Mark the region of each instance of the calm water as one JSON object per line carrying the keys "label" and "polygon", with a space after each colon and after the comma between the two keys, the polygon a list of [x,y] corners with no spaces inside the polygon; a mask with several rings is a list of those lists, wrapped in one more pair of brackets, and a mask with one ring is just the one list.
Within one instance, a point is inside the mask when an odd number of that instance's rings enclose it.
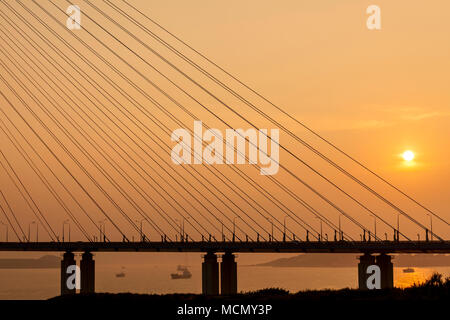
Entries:
{"label": "calm water", "polygon": [[[199,258],[186,261],[193,275],[191,279],[175,280],[170,280],[170,273],[176,271],[177,263],[170,262],[141,264],[139,263],[127,264],[125,260],[119,259],[122,263],[113,262],[103,263],[97,263],[96,270],[96,292],[166,293],[201,293],[201,262]],[[357,287],[357,275],[356,266],[351,268],[282,268],[247,266],[238,264],[238,291],[247,291],[270,287],[278,287],[287,289],[293,292],[306,289]],[[59,294],[59,269],[36,269],[20,270],[0,269],[0,299],[46,299]],[[415,268],[415,273],[403,273],[401,268],[394,268],[395,286],[408,286],[415,282],[420,282],[436,271],[448,276],[450,275],[450,267],[439,268]],[[123,265],[126,277],[117,279],[114,275],[122,270]]]}

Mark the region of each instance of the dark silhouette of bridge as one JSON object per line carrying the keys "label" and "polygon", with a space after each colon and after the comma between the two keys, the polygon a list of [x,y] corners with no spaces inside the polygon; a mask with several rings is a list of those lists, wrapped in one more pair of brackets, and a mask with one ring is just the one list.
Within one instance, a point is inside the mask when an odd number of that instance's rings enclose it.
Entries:
{"label": "dark silhouette of bridge", "polygon": [[363,241],[357,241],[353,242],[345,241],[312,241],[308,242],[298,241],[287,241],[283,242],[279,241],[265,242],[239,242],[197,241],[195,242],[63,242],[4,242],[0,243],[0,251],[55,252],[148,252],[196,252],[205,253],[209,252],[216,253],[232,252],[237,253],[395,253],[416,254],[421,253],[444,254],[450,253],[450,241],[379,241],[375,242]]}
{"label": "dark silhouette of bridge", "polygon": [[[253,253],[361,253],[358,269],[360,289],[367,289],[368,268],[376,265],[381,271],[381,288],[393,287],[393,266],[389,253],[449,253],[449,222],[266,98],[159,24],[126,0],[120,2],[83,0],[81,6],[82,21],[81,29],[69,30],[67,26],[69,0],[43,2],[0,2],[0,143],[0,216],[6,219],[0,226],[0,251],[51,251],[64,253],[61,265],[61,294],[74,294],[76,289],[67,287],[69,267],[76,265],[74,252],[81,252],[81,292],[93,292],[95,288],[94,252],[205,252],[202,271],[203,293],[208,294],[232,294],[237,292],[237,267],[234,252]],[[171,159],[174,128],[185,128],[200,149],[193,148],[192,160],[202,163],[204,150],[211,148],[201,134],[189,128],[195,120],[202,120],[203,129],[209,130],[217,126],[231,128],[246,126],[258,133],[258,140],[236,129],[236,142],[225,144],[247,163],[251,173],[237,165],[176,165]],[[260,176],[264,169],[261,163],[250,162],[246,149],[257,148],[260,158],[270,159],[279,166],[280,174]],[[257,143],[262,140],[280,147],[281,157],[276,159]],[[268,125],[278,128],[284,136],[278,142],[263,129]],[[223,148],[215,151],[215,156],[224,158]],[[190,147],[185,140],[178,142],[184,147]],[[218,253],[222,253],[219,271]],[[239,140],[245,148],[237,148]]]}

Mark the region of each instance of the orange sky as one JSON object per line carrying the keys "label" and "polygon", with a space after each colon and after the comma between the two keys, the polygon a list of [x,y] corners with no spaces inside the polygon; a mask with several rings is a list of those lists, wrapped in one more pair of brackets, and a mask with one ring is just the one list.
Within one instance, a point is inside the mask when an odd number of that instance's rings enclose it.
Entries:
{"label": "orange sky", "polygon": [[[174,2],[146,9],[163,24],[220,64],[241,77],[246,82],[348,151],[431,207],[449,218],[449,184],[450,152],[448,146],[450,111],[450,43],[447,39],[450,33],[449,2],[432,0],[426,3],[418,1],[283,1],[282,5],[274,5],[272,1],[229,1],[225,3],[196,1],[187,3]],[[365,24],[367,16],[365,9],[373,3],[381,7],[382,31],[369,31]],[[410,148],[417,153],[417,167],[405,168],[397,155]]]}
{"label": "orange sky", "polygon": [[[136,6],[174,33],[277,104],[364,163],[446,219],[450,219],[449,190],[450,81],[449,2],[444,0],[420,1],[286,1],[276,4],[272,1],[244,1],[210,2],[188,1],[135,1]],[[79,1],[81,9],[114,32],[118,32],[146,61],[140,60],[107,36],[86,17],[82,17],[82,25],[106,42],[113,51],[132,63],[142,74],[161,86],[171,86],[145,63],[151,62],[236,128],[246,125],[205,94],[161,62],[146,49],[99,15],[83,1]],[[172,130],[178,127],[152,106],[144,96],[112,72],[97,58],[51,19],[45,18],[48,24],[98,67],[107,72],[109,78],[147,107]],[[166,105],[191,129],[194,122],[154,89],[142,76],[138,76],[109,51],[81,30],[77,34],[156,99]],[[51,212],[50,219],[59,231],[62,221],[61,211],[32,174],[8,142],[2,139],[1,146],[15,163],[46,212]],[[388,190],[327,148],[312,136],[253,96],[252,100],[286,126],[360,177],[383,192]],[[98,211],[38,141],[18,118],[2,98],[1,105],[17,122],[31,142],[40,148],[44,157],[93,214],[96,222],[102,218]],[[223,125],[174,88],[168,91],[211,127],[223,129]],[[347,180],[337,176],[282,133],[280,143],[297,152],[339,184]],[[124,188],[129,191],[146,210],[152,211],[107,164],[92,146],[75,134],[79,141]],[[371,31],[366,28],[366,7],[375,3],[381,7],[382,30]],[[324,185],[283,152],[279,161],[320,188]],[[43,27],[29,17],[37,29],[65,52],[73,64],[89,70],[88,66],[61,44]],[[155,45],[154,40],[103,6],[101,7],[146,43],[165,54],[165,49]],[[425,214],[393,193],[386,193],[387,198],[398,202],[425,226],[430,222]],[[219,90],[225,102],[237,108],[263,128],[274,127]],[[91,70],[87,72],[123,106],[129,106],[129,102]],[[59,149],[59,154],[80,179],[97,198],[102,196]],[[393,225],[396,220],[395,214],[387,212],[384,207],[363,195],[360,200],[375,207]],[[356,208],[343,200],[342,196],[324,187],[323,191],[356,216]],[[84,83],[104,105],[113,110],[112,104],[90,87],[83,76],[72,73],[70,77]],[[405,166],[399,155],[408,148],[416,153],[415,166]],[[10,185],[5,192],[18,211],[26,211]],[[127,108],[153,130],[155,125],[131,107]],[[291,188],[298,188],[294,181],[283,172],[278,176]],[[263,186],[268,182],[249,168],[242,167]],[[74,89],[70,97],[90,105],[88,99]],[[1,90],[24,111],[23,107],[0,81]],[[435,231],[448,237],[449,228],[436,222]],[[55,126],[49,125],[71,147],[76,156],[81,155]],[[50,4],[44,5],[65,24],[64,16]],[[280,194],[281,199],[291,208],[299,209],[294,201]],[[63,64],[68,64],[44,45],[47,54]],[[55,115],[73,134],[75,129],[55,111]],[[417,230],[410,225],[405,225],[410,237],[415,238]],[[142,142],[154,146],[149,136],[139,133]],[[2,60],[18,74],[19,70],[0,53]],[[372,226],[372,218],[366,215],[360,221],[367,226]],[[169,137],[154,129],[168,145],[172,144]],[[26,225],[33,219],[28,211],[23,217]],[[158,151],[166,160],[165,166],[172,166],[168,155]],[[18,87],[2,67],[2,73],[8,81]],[[311,198],[312,202],[325,212],[329,209]],[[27,3],[42,17],[46,17],[38,7]],[[115,197],[121,197],[106,183],[107,190]],[[346,184],[349,192],[358,192],[355,185]],[[228,196],[242,204],[230,190],[225,189]],[[146,188],[158,203],[163,201],[151,190]],[[337,224],[338,214],[329,212],[330,218]],[[11,17],[12,13],[2,4],[1,11]],[[119,203],[127,210],[133,209],[121,199]],[[106,211],[115,209],[103,199]],[[51,63],[41,57],[39,61],[51,68]],[[193,77],[206,84],[198,73],[193,72]],[[61,99],[53,94],[54,99],[68,110]],[[144,184],[134,171],[127,169],[130,174]],[[1,22],[5,31],[12,30],[6,22]],[[127,141],[126,135],[114,129],[116,134]],[[229,176],[230,169],[221,167],[220,171]],[[66,1],[55,1],[62,8],[66,8]],[[310,217],[308,221],[318,227],[317,220]],[[276,217],[283,221],[283,214],[274,211]],[[174,167],[176,171],[188,177],[180,167]],[[269,192],[279,194],[277,188],[269,187]],[[133,147],[139,155],[146,157],[143,151]],[[49,135],[39,128],[39,132],[49,140]],[[15,9],[28,16],[18,4]],[[294,189],[306,197],[306,190]],[[1,169],[2,182],[8,178]],[[119,115],[126,125],[132,122]],[[355,239],[359,231],[352,226]],[[247,188],[243,181],[235,180],[240,185]],[[182,70],[190,73],[191,69],[183,66]],[[156,166],[146,158],[146,165]],[[380,233],[391,232],[380,227]],[[28,32],[37,42],[39,37]],[[215,70],[214,75],[226,79]],[[171,209],[161,203],[167,213]],[[257,200],[259,195],[249,191]],[[100,138],[94,140],[104,146]],[[22,42],[31,51],[31,45]],[[126,225],[125,221],[120,220],[119,225]],[[133,220],[140,217],[134,212]],[[40,100],[49,105],[41,95]],[[83,128],[93,133],[85,124]],[[177,57],[169,56],[176,63]],[[89,170],[96,170],[87,164]]]}

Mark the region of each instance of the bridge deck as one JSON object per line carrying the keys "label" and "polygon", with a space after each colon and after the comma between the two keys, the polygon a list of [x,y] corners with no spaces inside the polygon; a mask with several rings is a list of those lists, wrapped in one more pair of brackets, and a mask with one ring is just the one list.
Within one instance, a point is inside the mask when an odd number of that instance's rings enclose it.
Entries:
{"label": "bridge deck", "polygon": [[209,242],[205,241],[203,242],[0,242],[0,251],[23,251],[46,252],[63,252],[67,251],[76,252],[83,252],[87,251],[94,252],[218,252],[263,253],[272,253],[276,252],[285,253],[302,253],[306,252],[311,253],[450,253],[450,241],[402,241],[398,242],[390,241],[379,241],[375,242],[361,241],[352,242],[346,241],[298,242],[300,241],[272,242]]}

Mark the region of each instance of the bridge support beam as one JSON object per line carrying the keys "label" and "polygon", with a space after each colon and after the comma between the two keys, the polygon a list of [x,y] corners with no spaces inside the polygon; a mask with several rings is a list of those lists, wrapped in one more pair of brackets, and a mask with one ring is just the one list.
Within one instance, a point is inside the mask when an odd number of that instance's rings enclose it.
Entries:
{"label": "bridge support beam", "polygon": [[237,264],[235,260],[235,256],[231,252],[227,252],[222,256],[222,260],[220,265],[221,279],[221,294],[226,295],[237,294]]}
{"label": "bridge support beam", "polygon": [[202,293],[206,295],[219,295],[219,266],[217,260],[217,255],[213,253],[209,252],[204,256],[204,261],[202,264]]}
{"label": "bridge support beam", "polygon": [[380,254],[380,255],[376,257],[376,264],[379,266],[381,274],[380,285],[381,283],[381,289],[384,289],[393,288],[393,263],[391,262],[392,258],[391,256],[384,254]]}
{"label": "bridge support beam", "polygon": [[65,252],[61,261],[61,269],[60,278],[61,282],[60,283],[61,295],[74,294],[76,293],[76,289],[75,287],[71,288],[70,289],[67,283],[71,275],[72,274],[67,272],[69,267],[70,266],[72,266],[76,265],[75,259],[74,258],[74,254],[71,252]]}
{"label": "bridge support beam", "polygon": [[84,252],[82,255],[82,259],[80,263],[81,280],[81,284],[80,293],[95,293],[95,261],[93,260],[93,256],[91,252]]}
{"label": "bridge support beam", "polygon": [[367,281],[370,275],[367,272],[368,267],[372,265],[375,265],[375,257],[367,253],[359,257],[360,263],[359,261],[358,268],[358,281],[359,289],[362,290],[366,290],[370,289],[367,286]]}

